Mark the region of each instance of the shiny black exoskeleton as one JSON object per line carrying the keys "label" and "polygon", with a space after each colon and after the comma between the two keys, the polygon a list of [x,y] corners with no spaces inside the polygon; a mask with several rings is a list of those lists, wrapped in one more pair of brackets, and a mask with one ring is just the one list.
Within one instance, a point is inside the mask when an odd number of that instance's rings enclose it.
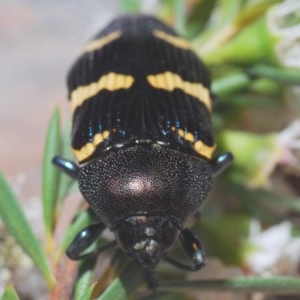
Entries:
{"label": "shiny black exoskeleton", "polygon": [[[115,233],[116,240],[100,250],[118,245],[127,254],[147,273],[151,272],[162,259],[182,269],[194,271],[205,265],[204,250],[198,237],[185,227],[187,220],[193,217],[211,190],[213,178],[227,167],[233,159],[229,152],[213,158],[215,146],[210,114],[214,104],[211,96],[209,75],[204,65],[198,58],[187,41],[178,36],[173,30],[154,18],[146,16],[135,15],[120,17],[112,22],[84,47],[68,76],[68,85],[73,116],[72,137],[72,148],[79,164],[77,164],[56,156],[52,162],[72,177],[78,179],[80,192],[101,221],[89,226],[80,232],[68,248],[67,255],[72,259],[80,259],[90,254],[82,254],[101,234],[104,229],[108,228]],[[169,252],[179,239],[190,261],[188,265],[169,256]]]}

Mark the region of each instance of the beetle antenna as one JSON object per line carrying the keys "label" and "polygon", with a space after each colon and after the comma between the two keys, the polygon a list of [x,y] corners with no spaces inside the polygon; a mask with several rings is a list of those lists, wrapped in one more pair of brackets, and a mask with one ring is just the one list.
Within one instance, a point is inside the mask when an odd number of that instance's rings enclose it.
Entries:
{"label": "beetle antenna", "polygon": [[213,169],[213,176],[215,177],[221,173],[232,163],[234,159],[233,155],[229,152],[225,152],[211,161],[211,165]]}
{"label": "beetle antenna", "polygon": [[78,180],[79,167],[73,162],[62,157],[58,156],[54,156],[52,160],[52,163],[61,170],[74,179]]}

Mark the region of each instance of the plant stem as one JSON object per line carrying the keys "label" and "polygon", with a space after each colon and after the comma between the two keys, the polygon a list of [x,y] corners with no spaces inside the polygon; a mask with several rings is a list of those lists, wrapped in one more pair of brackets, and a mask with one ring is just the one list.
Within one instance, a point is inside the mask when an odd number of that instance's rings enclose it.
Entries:
{"label": "plant stem", "polygon": [[268,78],[286,83],[295,84],[300,84],[300,70],[298,69],[288,69],[278,68],[266,65],[256,65],[247,70],[247,73],[252,76],[255,76]]}
{"label": "plant stem", "polygon": [[300,293],[300,278],[286,277],[260,278],[261,277],[246,277],[244,278],[240,278],[225,280],[213,280],[191,281],[173,281],[162,283],[159,289],[162,290],[166,290],[170,291],[179,290],[193,289],[223,292],[226,291],[233,291],[256,292],[271,292],[273,293],[278,292],[287,294],[291,294]]}
{"label": "plant stem", "polygon": [[225,95],[242,89],[246,87],[251,84],[251,79],[245,73],[241,72],[234,72],[236,73],[229,74],[221,78],[215,80],[212,85],[212,90],[215,94],[220,95]]}

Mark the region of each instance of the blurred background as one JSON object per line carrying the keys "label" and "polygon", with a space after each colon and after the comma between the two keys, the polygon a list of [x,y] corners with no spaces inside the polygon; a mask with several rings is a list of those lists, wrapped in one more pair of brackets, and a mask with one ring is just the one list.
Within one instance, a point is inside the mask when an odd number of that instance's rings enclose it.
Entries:
{"label": "blurred background", "polygon": [[0,135],[0,155],[1,159],[0,168],[12,181],[24,181],[23,198],[38,195],[40,187],[41,165],[44,139],[50,117],[55,107],[59,106],[63,113],[68,112],[66,81],[66,73],[83,43],[93,35],[105,24],[120,12],[120,1],[89,1],[87,6],[79,1],[55,1],[3,0],[0,4],[0,81],[1,97],[0,124],[1,128]]}

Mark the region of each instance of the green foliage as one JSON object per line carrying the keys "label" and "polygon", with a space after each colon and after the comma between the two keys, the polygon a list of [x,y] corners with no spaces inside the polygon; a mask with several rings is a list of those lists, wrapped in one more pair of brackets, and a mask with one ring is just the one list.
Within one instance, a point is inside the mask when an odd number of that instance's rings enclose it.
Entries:
{"label": "green foliage", "polygon": [[125,266],[125,267],[119,275],[104,292],[98,299],[101,300],[108,300],[113,299],[120,300],[131,299],[132,296],[136,291],[139,286],[141,286],[144,281],[143,275],[140,272],[140,271],[136,265],[131,263]]}
{"label": "green foliage", "polygon": [[0,214],[1,218],[7,229],[33,261],[47,282],[49,287],[53,287],[55,284],[55,279],[45,254],[42,249],[40,244],[34,234],[32,229],[29,224],[20,205],[15,196],[4,177],[0,172]]}
{"label": "green foliage", "polygon": [[232,214],[226,213],[228,214],[204,217],[201,221],[196,223],[194,231],[203,237],[203,241],[207,253],[209,253],[213,257],[219,257],[225,265],[242,265],[249,250],[249,245],[247,241],[247,237],[249,232],[250,222],[251,220],[249,215],[236,214],[230,213]]}
{"label": "green foliage", "polygon": [[167,290],[180,291],[185,289],[202,290],[208,290],[216,292],[217,291],[229,291],[258,292],[270,292],[275,293],[277,292],[282,293],[287,292],[293,294],[299,294],[299,278],[287,277],[283,276],[281,277],[268,278],[252,277],[238,278],[236,279],[220,280],[184,281],[170,281],[166,283],[162,284],[161,290]]}
{"label": "green foliage", "polygon": [[93,272],[97,259],[96,255],[94,257],[86,259],[81,262],[78,274],[79,274],[75,287],[75,300],[89,300],[91,297],[93,290],[94,289],[90,286],[92,285]]}
{"label": "green foliage", "polygon": [[55,225],[56,217],[56,213],[55,209],[57,202],[58,196],[59,174],[59,170],[53,166],[52,162],[52,158],[60,152],[60,143],[61,139],[60,134],[60,120],[58,108],[54,113],[49,126],[47,135],[46,139],[46,143],[43,161],[42,186],[42,194],[44,213],[44,219],[46,235],[47,242],[49,247],[51,243],[51,234]]}
{"label": "green foliage", "polygon": [[70,225],[64,237],[61,242],[60,247],[59,245],[58,259],[60,258],[62,254],[66,251],[67,248],[80,230],[92,223],[93,219],[93,217],[90,211],[83,210],[85,211],[80,211],[73,221]]}
{"label": "green foliage", "polygon": [[8,285],[10,286],[7,286],[2,297],[1,296],[1,300],[18,300],[20,299],[17,294],[13,287],[14,286]]}

